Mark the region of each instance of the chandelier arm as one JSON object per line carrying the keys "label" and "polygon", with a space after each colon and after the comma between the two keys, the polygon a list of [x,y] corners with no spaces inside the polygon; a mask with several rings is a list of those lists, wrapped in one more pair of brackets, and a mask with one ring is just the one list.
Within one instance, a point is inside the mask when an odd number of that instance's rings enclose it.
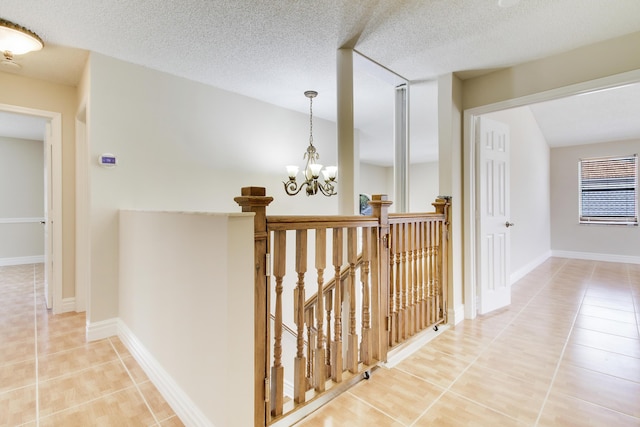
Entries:
{"label": "chandelier arm", "polygon": [[286,194],[293,196],[296,195],[304,188],[304,184],[299,186],[298,185],[296,181],[290,181],[286,182],[283,182]]}
{"label": "chandelier arm", "polygon": [[337,181],[332,181],[334,182],[326,182],[323,184],[318,183],[320,184],[318,186],[323,195],[324,195],[328,197],[338,194],[335,190],[335,186],[332,184],[336,182]]}

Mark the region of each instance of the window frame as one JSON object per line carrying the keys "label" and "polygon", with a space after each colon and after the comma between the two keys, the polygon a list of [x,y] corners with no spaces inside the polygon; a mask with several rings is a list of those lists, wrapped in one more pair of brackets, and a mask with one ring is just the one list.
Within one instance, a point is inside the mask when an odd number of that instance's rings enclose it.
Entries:
{"label": "window frame", "polygon": [[[604,156],[588,158],[581,158],[578,162],[578,216],[579,224],[619,225],[638,226],[638,213],[639,209],[638,202],[638,184],[639,180],[638,165],[638,154],[616,156]],[[582,175],[583,167],[583,162],[593,163],[598,162],[616,161],[619,160],[633,160],[634,181],[633,185],[634,199],[634,216],[607,216],[583,215],[583,179]]]}

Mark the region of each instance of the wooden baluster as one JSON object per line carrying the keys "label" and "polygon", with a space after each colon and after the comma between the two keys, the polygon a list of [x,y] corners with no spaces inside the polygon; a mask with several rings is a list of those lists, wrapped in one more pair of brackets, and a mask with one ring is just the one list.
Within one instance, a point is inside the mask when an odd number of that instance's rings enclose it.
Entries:
{"label": "wooden baluster", "polygon": [[431,272],[430,279],[430,293],[430,309],[431,315],[430,320],[430,324],[434,324],[436,317],[435,292],[435,283],[437,271],[437,256],[436,245],[437,245],[435,232],[436,228],[436,221],[430,221],[430,234],[431,238],[430,253],[430,268]]}
{"label": "wooden baluster", "polygon": [[407,274],[408,270],[407,265],[407,225],[403,223],[399,224],[400,228],[399,239],[400,237],[400,252],[401,256],[400,263],[402,281],[401,282],[401,309],[400,314],[401,318],[400,322],[400,330],[399,337],[402,342],[408,337],[408,292]]}
{"label": "wooden baluster", "polygon": [[326,267],[326,229],[316,229],[315,256],[315,264],[317,272],[317,302],[316,313],[317,345],[314,357],[314,386],[317,392],[321,392],[325,391],[326,374],[325,359],[325,337],[323,333],[324,300],[323,299],[324,270]]}
{"label": "wooden baluster", "polygon": [[333,262],[335,273],[334,318],[334,339],[332,343],[331,354],[332,352],[331,374],[333,381],[338,383],[342,381],[343,364],[342,351],[342,296],[341,269],[343,261],[343,228],[333,228]]}
{"label": "wooden baluster", "polygon": [[431,317],[431,298],[430,289],[431,277],[432,273],[431,268],[431,221],[427,220],[425,224],[425,294],[426,302],[425,300],[426,308],[426,325],[428,328],[431,324],[430,315]]}
{"label": "wooden baluster", "polygon": [[359,356],[358,345],[358,336],[356,332],[357,325],[356,324],[356,267],[358,255],[357,252],[357,228],[352,227],[348,229],[347,247],[349,268],[349,331],[347,355],[347,367],[351,373],[357,373],[358,369]]}
{"label": "wooden baluster", "polygon": [[421,317],[420,315],[421,323],[421,329],[425,329],[427,326],[426,293],[426,273],[425,269],[426,255],[426,222],[421,220],[420,225],[420,248],[419,252],[420,284],[420,295]]}
{"label": "wooden baluster", "polygon": [[312,383],[313,385],[314,372],[313,355],[317,345],[316,342],[317,336],[317,332],[313,326],[315,317],[314,309],[315,305],[312,305],[306,312],[307,336],[307,369],[306,374],[307,380],[306,387],[307,391]]}
{"label": "wooden baluster", "polygon": [[435,253],[434,255],[436,268],[436,273],[434,276],[434,297],[435,313],[434,323],[439,321],[442,317],[442,313],[440,304],[441,300],[441,280],[440,282],[441,270],[440,237],[442,226],[442,221],[438,220],[435,224],[435,228],[434,237],[437,243],[434,245]]}
{"label": "wooden baluster", "polygon": [[401,332],[402,330],[402,282],[403,276],[401,266],[402,236],[402,229],[401,224],[395,224],[394,228],[395,248],[395,277],[396,281],[395,288],[395,328],[394,332],[395,336],[394,344],[401,342],[402,338]]}
{"label": "wooden baluster", "polygon": [[389,345],[392,346],[397,342],[397,293],[396,293],[398,282],[396,272],[396,255],[395,250],[397,246],[396,237],[395,237],[397,229],[396,225],[391,225],[388,236],[389,254],[389,317],[390,321],[389,330]]}
{"label": "wooden baluster", "polygon": [[370,259],[370,243],[371,228],[364,228],[362,232],[362,258],[361,275],[362,297],[362,339],[360,351],[360,358],[365,365],[371,365],[372,359],[372,343],[371,338],[370,313],[370,286],[369,281]]}
{"label": "wooden baluster", "polygon": [[282,415],[283,411],[284,387],[284,368],[282,364],[282,303],[283,279],[286,272],[286,231],[274,231],[274,274],[276,282],[275,293],[274,347],[274,363],[271,372],[271,412],[273,416],[277,416]]}
{"label": "wooden baluster", "polygon": [[415,327],[416,333],[422,329],[421,315],[422,317],[422,297],[420,293],[422,276],[420,269],[420,237],[421,233],[420,228],[422,223],[419,221],[413,222],[414,231],[413,242],[414,240],[413,253],[413,266],[414,294],[415,298],[414,302],[416,310]]}
{"label": "wooden baluster", "polygon": [[297,285],[294,291],[294,315],[297,328],[297,339],[296,346],[297,350],[296,357],[294,361],[294,401],[297,403],[304,403],[307,388],[306,371],[306,359],[304,355],[304,321],[305,285],[304,278],[307,268],[307,230],[296,230],[296,271],[298,276]]}
{"label": "wooden baluster", "polygon": [[327,337],[326,341],[325,350],[325,378],[331,377],[331,369],[332,361],[331,357],[332,351],[331,347],[332,327],[332,321],[333,299],[334,293],[332,289],[328,289],[324,295],[325,301],[324,305],[326,308],[326,332],[325,336]]}
{"label": "wooden baluster", "polygon": [[410,289],[410,310],[409,315],[410,319],[409,326],[409,335],[413,336],[417,331],[417,310],[416,306],[417,296],[417,281],[416,258],[416,242],[415,238],[416,230],[416,223],[411,221],[408,225],[408,233],[409,237],[408,246],[409,270],[409,280],[408,284]]}

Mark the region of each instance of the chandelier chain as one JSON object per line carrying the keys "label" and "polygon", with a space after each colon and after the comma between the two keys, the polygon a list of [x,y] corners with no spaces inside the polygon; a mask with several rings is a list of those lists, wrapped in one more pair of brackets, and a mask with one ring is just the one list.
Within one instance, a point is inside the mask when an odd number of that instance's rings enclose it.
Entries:
{"label": "chandelier chain", "polygon": [[312,135],[313,130],[313,126],[312,109],[313,97],[310,97],[310,137],[309,141],[312,146],[313,144],[313,133]]}

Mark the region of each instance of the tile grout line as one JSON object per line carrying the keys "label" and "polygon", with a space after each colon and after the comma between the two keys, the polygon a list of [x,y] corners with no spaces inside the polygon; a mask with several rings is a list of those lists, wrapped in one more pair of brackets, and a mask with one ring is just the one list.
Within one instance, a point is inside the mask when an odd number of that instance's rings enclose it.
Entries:
{"label": "tile grout line", "polygon": [[596,267],[597,263],[594,263],[589,277],[589,281],[587,282],[587,286],[583,294],[579,307],[574,316],[571,327],[568,334],[559,357],[555,370],[541,406],[539,411],[538,416],[534,424],[534,427],[538,426],[547,403],[552,389],[555,382],[567,347],[573,331],[575,327],[576,320],[579,315],[583,305],[583,302],[590,284],[590,282],[593,277]]}
{"label": "tile grout line", "polygon": [[155,422],[155,425],[160,425],[160,422],[157,417],[155,413],[149,404],[146,398],[140,389],[137,382],[124,362],[119,352],[118,352],[110,338],[108,338],[110,345],[115,352],[117,356],[120,363],[121,363],[135,387],[136,390],[141,397],[145,405],[151,414]]}
{"label": "tile grout line", "polygon": [[36,270],[35,263],[32,268],[33,274],[33,300],[34,304],[33,308],[34,318],[34,335],[35,341],[34,345],[35,357],[35,389],[36,411],[35,415],[36,427],[39,427],[40,416],[39,413],[40,406],[39,389],[39,371],[38,348],[38,329],[37,296],[37,289]]}
{"label": "tile grout line", "polygon": [[[541,286],[539,290],[529,298],[529,299],[513,317],[487,345],[483,347],[481,351],[478,354],[445,389],[418,417],[410,426],[414,426],[447,392],[451,392],[451,387],[476,363],[480,357],[513,323],[529,305],[534,298],[541,292],[565,266],[569,261],[565,260],[562,265],[546,281],[544,286]],[[486,408],[487,406],[479,402],[467,398],[467,400]],[[495,412],[501,413],[501,412],[491,408],[487,408]],[[454,394],[458,395],[457,393],[453,392]]]}
{"label": "tile grout line", "polygon": [[346,393],[350,394],[353,397],[366,405],[379,412],[393,420],[403,425],[403,426],[407,426],[405,423],[399,420],[372,404],[356,395],[349,390]]}
{"label": "tile grout line", "polygon": [[[440,399],[447,393],[451,393],[461,399],[466,400],[474,404],[482,407],[486,409],[500,414],[515,421],[521,421],[497,409],[493,408],[457,392],[450,389],[450,387],[458,378],[453,381],[450,386],[446,387],[434,383],[409,372],[405,371],[400,368],[394,368],[406,374],[421,380],[435,387],[442,389],[441,393],[432,403],[411,425],[413,425]],[[488,367],[485,368],[488,370],[497,372],[501,372],[501,371]],[[442,353],[450,357],[456,357],[446,353]],[[506,375],[510,376],[512,375],[508,374]]]}
{"label": "tile grout line", "polygon": [[[133,384],[132,386],[126,387],[122,389],[113,391],[86,401],[72,405],[66,406],[61,409],[54,411],[46,415],[42,418],[47,418],[52,417],[58,414],[93,403],[105,397],[111,396],[120,392],[126,390],[134,388]],[[29,425],[26,422],[25,425]]]}

